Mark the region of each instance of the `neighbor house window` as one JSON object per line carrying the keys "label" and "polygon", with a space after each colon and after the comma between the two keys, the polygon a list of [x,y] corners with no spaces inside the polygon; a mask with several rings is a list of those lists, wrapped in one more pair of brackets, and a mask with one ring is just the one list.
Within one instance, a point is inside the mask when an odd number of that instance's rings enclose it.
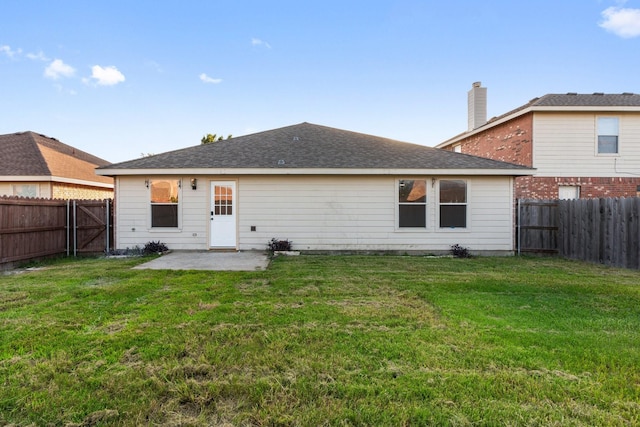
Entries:
{"label": "neighbor house window", "polygon": [[440,228],[465,228],[467,225],[467,183],[463,180],[441,180],[439,185],[440,219]]}
{"label": "neighbor house window", "polygon": [[580,186],[560,185],[558,188],[558,198],[561,200],[571,200],[580,198]]}
{"label": "neighbor house window", "polygon": [[413,180],[405,179],[398,181],[398,216],[399,220],[398,225],[401,228],[422,228],[426,227],[426,180]]}
{"label": "neighbor house window", "polygon": [[13,195],[23,197],[38,197],[38,184],[14,184],[13,187]]}
{"label": "neighbor house window", "polygon": [[597,141],[599,154],[617,154],[619,149],[618,143],[619,137],[619,119],[616,117],[598,117],[597,121],[598,133],[598,139]]}
{"label": "neighbor house window", "polygon": [[150,180],[151,216],[151,227],[178,227],[178,214],[179,192],[180,185],[179,180],[168,179]]}

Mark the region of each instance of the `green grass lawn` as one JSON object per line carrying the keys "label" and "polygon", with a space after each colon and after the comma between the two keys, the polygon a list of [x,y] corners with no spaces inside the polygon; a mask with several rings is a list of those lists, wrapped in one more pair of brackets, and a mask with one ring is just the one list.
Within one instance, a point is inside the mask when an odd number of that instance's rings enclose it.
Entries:
{"label": "green grass lawn", "polygon": [[0,276],[0,425],[300,425],[603,426],[640,426],[640,273],[556,259],[508,258],[442,259],[386,256],[304,256],[276,258],[266,272],[223,272],[130,270],[143,259],[90,259],[53,262],[36,271]]}

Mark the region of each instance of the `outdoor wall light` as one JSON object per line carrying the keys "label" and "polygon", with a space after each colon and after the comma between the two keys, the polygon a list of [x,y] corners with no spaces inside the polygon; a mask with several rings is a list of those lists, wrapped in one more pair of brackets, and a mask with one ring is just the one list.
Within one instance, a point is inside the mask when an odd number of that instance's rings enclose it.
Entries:
{"label": "outdoor wall light", "polygon": [[145,183],[146,188],[149,188],[149,180],[147,179],[146,178]]}
{"label": "outdoor wall light", "polygon": [[191,178],[190,182],[192,190],[196,190],[197,188],[197,178]]}

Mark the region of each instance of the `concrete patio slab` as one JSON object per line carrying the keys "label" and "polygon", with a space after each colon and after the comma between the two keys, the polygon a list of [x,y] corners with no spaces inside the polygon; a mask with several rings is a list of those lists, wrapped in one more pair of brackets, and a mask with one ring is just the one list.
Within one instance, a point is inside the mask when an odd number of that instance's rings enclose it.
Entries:
{"label": "concrete patio slab", "polygon": [[265,270],[269,263],[269,259],[266,253],[249,251],[245,252],[225,252],[203,251],[173,251],[146,263],[134,267],[134,269],[181,270],[200,270],[223,271],[254,271]]}

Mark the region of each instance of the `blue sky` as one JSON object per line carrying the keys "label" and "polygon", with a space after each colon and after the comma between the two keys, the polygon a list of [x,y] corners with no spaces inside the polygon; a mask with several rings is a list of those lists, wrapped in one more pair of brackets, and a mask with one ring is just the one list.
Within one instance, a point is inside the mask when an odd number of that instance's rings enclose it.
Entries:
{"label": "blue sky", "polygon": [[0,134],[30,130],[44,134],[113,162],[117,162],[199,144],[200,138],[207,133],[242,135],[304,122],[308,122],[432,146],[467,129],[466,93],[475,80],[488,87],[488,117],[498,115],[547,93],[640,92],[640,0],[538,0],[530,3],[508,0],[462,1],[333,1],[214,1],[151,1],[3,0],[0,33]]}

